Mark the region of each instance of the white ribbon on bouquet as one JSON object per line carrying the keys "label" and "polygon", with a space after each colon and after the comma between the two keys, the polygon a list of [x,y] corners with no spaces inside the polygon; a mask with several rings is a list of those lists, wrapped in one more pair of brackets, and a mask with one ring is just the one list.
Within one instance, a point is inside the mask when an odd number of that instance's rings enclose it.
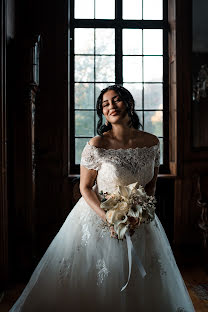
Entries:
{"label": "white ribbon on bouquet", "polygon": [[127,286],[129,282],[131,274],[132,264],[132,256],[133,256],[136,262],[138,268],[143,279],[145,277],[146,273],[146,272],[141,262],[134,249],[130,235],[128,231],[125,234],[127,245],[128,253],[129,271],[127,283],[122,287],[121,292],[126,289]]}

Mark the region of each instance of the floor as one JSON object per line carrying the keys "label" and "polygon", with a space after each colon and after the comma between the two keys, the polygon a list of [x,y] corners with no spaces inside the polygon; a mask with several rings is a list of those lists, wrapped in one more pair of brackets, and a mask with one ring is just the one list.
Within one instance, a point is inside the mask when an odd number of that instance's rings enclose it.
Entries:
{"label": "floor", "polygon": [[[200,299],[196,292],[194,291],[194,287],[201,284],[208,284],[208,261],[202,261],[204,255],[200,255],[198,251],[193,253],[193,249],[191,250],[183,250],[184,251],[179,250],[175,250],[174,252],[176,259],[178,265],[186,285],[195,308],[195,312],[208,312],[208,288],[207,291],[207,300]],[[24,288],[24,284],[18,284],[14,284],[9,287],[4,293],[5,294],[0,295],[0,312],[8,312],[12,305],[16,300]]]}
{"label": "floor", "polygon": [[194,306],[196,312],[208,312],[208,287],[206,294],[206,300],[201,300],[194,289],[198,286],[204,284],[208,284],[208,250],[206,253],[201,249],[195,249],[191,248],[191,249],[187,248],[182,250],[174,250],[175,257],[179,268],[188,290]]}

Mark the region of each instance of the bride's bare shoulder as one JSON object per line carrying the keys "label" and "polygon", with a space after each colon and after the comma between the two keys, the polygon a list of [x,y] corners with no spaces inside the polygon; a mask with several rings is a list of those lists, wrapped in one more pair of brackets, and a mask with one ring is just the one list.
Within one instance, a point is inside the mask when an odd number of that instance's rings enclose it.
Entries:
{"label": "bride's bare shoulder", "polygon": [[139,131],[138,140],[141,141],[137,143],[141,143],[142,140],[142,145],[150,147],[150,146],[157,145],[159,141],[159,139],[154,135],[150,133],[143,131]]}
{"label": "bride's bare shoulder", "polygon": [[91,139],[90,138],[89,144],[96,147],[101,148],[105,148],[108,142],[107,141],[106,135],[102,135],[104,136],[96,136]]}

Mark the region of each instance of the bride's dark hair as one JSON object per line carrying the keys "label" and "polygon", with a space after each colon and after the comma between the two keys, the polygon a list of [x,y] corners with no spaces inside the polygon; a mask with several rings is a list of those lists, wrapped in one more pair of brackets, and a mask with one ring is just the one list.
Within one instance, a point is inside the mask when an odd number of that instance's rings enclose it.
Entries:
{"label": "bride's dark hair", "polygon": [[142,126],[140,122],[139,118],[135,111],[135,103],[134,99],[132,95],[127,89],[122,86],[118,85],[112,85],[102,90],[97,100],[97,106],[96,104],[97,114],[99,118],[97,125],[97,133],[102,136],[104,132],[108,132],[107,131],[112,129],[112,125],[109,121],[107,125],[103,123],[103,109],[102,104],[103,96],[107,91],[112,90],[116,92],[124,103],[125,103],[127,112],[129,117],[130,117],[130,127],[132,127],[136,129],[138,129]]}

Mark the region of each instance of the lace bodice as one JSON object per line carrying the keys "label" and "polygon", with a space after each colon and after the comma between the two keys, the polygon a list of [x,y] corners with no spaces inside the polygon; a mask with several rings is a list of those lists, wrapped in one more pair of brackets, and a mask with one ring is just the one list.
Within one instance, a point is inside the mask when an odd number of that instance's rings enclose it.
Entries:
{"label": "lace bodice", "polygon": [[160,163],[160,148],[159,143],[150,147],[142,147],[123,149],[110,149],[98,148],[87,143],[82,153],[81,161],[81,165],[89,169],[97,170],[99,172],[97,173],[96,186],[93,188],[98,192],[102,191],[107,192],[112,192],[117,185],[127,185],[131,183],[138,182],[144,186],[153,179],[154,171],[154,167],[159,167]]}

